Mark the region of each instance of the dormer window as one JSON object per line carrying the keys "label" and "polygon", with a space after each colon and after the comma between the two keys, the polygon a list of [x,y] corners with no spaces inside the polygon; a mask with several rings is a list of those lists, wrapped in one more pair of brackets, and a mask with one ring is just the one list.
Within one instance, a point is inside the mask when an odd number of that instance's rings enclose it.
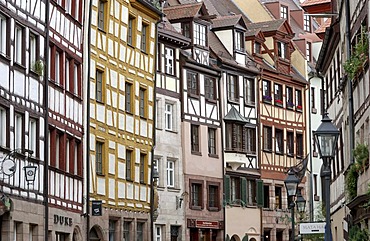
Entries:
{"label": "dormer window", "polygon": [[190,23],[182,23],[182,33],[185,37],[190,38]]}
{"label": "dormer window", "polygon": [[261,43],[257,42],[255,42],[254,45],[254,53],[257,54],[261,54]]}
{"label": "dormer window", "polygon": [[235,49],[238,51],[244,51],[244,33],[240,31],[236,31],[235,34]]}
{"label": "dormer window", "polygon": [[286,6],[281,6],[280,9],[280,15],[281,19],[288,19],[288,7]]}
{"label": "dormer window", "polygon": [[286,57],[286,44],[282,42],[278,42],[277,44],[278,50],[278,56],[281,58],[285,59]]}
{"label": "dormer window", "polygon": [[304,30],[308,32],[311,32],[311,25],[310,16],[308,15],[304,15]]}
{"label": "dormer window", "polygon": [[196,23],[194,23],[194,43],[195,45],[206,46],[206,26]]}

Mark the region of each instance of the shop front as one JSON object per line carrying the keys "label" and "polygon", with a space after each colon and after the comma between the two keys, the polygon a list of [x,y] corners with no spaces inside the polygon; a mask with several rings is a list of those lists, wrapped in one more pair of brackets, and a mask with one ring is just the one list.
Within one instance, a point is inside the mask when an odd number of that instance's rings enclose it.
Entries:
{"label": "shop front", "polygon": [[187,227],[189,228],[190,232],[190,241],[217,241],[222,240],[223,231],[223,221],[210,221],[204,220],[188,219],[187,222]]}

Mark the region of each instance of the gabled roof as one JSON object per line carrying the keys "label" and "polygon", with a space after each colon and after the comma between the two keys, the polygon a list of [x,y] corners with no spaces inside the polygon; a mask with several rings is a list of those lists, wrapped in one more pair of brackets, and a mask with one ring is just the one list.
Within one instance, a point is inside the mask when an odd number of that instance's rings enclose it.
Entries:
{"label": "gabled roof", "polygon": [[237,15],[241,15],[245,23],[247,23],[251,22],[243,11],[241,11],[239,7],[231,0],[203,0],[210,14],[213,14],[221,16]]}
{"label": "gabled roof", "polygon": [[246,29],[246,25],[243,19],[242,20],[242,15],[238,14],[240,15],[219,16],[217,16],[217,18],[212,20],[213,23],[212,26],[213,29],[227,27],[235,27],[239,24],[242,28]]}
{"label": "gabled roof", "polygon": [[239,113],[233,105],[231,108],[224,118],[225,121],[233,121],[237,122],[246,123],[249,121]]}
{"label": "gabled roof", "polygon": [[293,33],[290,27],[289,28],[289,24],[286,24],[286,19],[278,19],[276,20],[267,21],[263,22],[249,23],[247,25],[247,29],[250,30],[260,29],[263,32],[267,32],[280,30],[285,24],[288,34],[292,34]]}
{"label": "gabled roof", "polygon": [[163,17],[161,22],[158,25],[158,34],[159,38],[169,39],[183,45],[187,45],[190,44],[191,40],[191,39],[186,37],[176,30],[174,26],[170,23],[166,17]]}
{"label": "gabled roof", "polygon": [[208,15],[208,12],[203,3],[194,3],[190,4],[181,5],[166,7],[162,10],[166,15],[169,21],[174,20],[188,18],[195,18],[200,13],[204,13],[202,14]]}

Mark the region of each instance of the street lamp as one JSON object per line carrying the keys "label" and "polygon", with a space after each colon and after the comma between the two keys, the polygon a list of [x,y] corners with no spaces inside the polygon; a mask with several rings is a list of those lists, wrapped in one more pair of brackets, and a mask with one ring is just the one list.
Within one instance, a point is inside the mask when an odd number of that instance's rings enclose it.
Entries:
{"label": "street lamp", "polygon": [[338,139],[340,133],[338,129],[333,125],[332,120],[328,117],[327,113],[325,113],[322,120],[321,124],[315,132],[314,130],[314,136],[315,142],[318,148],[320,156],[323,160],[324,169],[323,172],[323,176],[325,176],[325,199],[326,217],[325,240],[326,241],[332,240],[331,239],[330,231],[331,233],[330,224],[330,184],[331,172],[330,163],[331,159],[335,157],[335,152]]}
{"label": "street lamp", "polygon": [[284,182],[287,191],[289,206],[290,210],[291,208],[292,226],[292,241],[294,241],[295,233],[294,213],[295,204],[294,202],[294,198],[297,192],[298,184],[299,184],[299,180],[292,169],[290,169],[288,173],[288,175]]}
{"label": "street lamp", "polygon": [[306,200],[304,198],[301,193],[301,191],[299,188],[297,191],[297,197],[296,201],[297,207],[299,213],[304,213],[305,211],[306,204]]}

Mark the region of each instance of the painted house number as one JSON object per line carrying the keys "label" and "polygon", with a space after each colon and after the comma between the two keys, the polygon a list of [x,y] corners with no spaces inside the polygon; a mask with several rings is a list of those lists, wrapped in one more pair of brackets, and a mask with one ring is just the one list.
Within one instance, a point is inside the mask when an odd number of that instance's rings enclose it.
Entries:
{"label": "painted house number", "polygon": [[72,218],[56,215],[54,215],[54,224],[59,224],[57,223],[61,224],[59,225],[72,226]]}

